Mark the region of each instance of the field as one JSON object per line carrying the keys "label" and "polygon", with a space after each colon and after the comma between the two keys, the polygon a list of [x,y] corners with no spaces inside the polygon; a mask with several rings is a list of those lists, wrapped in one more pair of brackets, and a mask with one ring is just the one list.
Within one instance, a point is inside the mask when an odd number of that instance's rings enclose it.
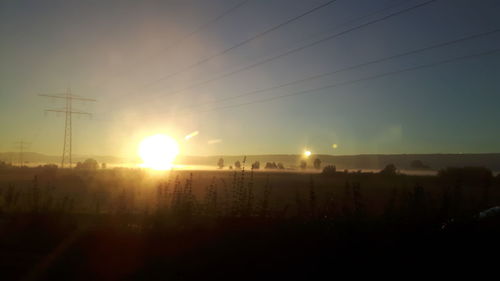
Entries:
{"label": "field", "polygon": [[367,259],[398,264],[404,259],[404,264],[426,254],[428,260],[451,259],[454,252],[493,250],[498,232],[497,217],[478,218],[481,211],[500,204],[500,177],[460,174],[433,176],[386,175],[375,173],[353,173],[337,172],[327,175],[319,173],[264,172],[251,170],[151,172],[131,169],[71,170],[44,168],[11,168],[0,170],[0,245],[1,269],[10,279],[39,280],[127,280],[150,278],[193,280],[200,278],[208,279],[303,278],[324,273],[335,263],[337,272],[346,269],[345,265],[365,264]]}

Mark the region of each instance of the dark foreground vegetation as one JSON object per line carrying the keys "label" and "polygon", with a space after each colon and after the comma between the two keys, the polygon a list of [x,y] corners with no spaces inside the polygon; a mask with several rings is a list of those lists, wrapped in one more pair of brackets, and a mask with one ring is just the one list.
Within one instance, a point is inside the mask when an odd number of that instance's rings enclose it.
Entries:
{"label": "dark foreground vegetation", "polygon": [[[323,174],[253,172],[244,170],[193,172],[179,171],[162,174],[152,174],[138,170],[63,170],[49,166],[37,168],[0,168],[0,280],[252,280],[329,279],[339,278],[343,272],[352,277],[368,274],[403,277],[437,269],[456,273],[477,263],[485,270],[491,254],[498,255],[500,236],[500,218],[496,206],[500,205],[500,179],[484,168],[452,168],[440,171],[439,176],[416,176],[398,175],[390,165],[379,174],[338,172],[332,167],[326,167]],[[396,274],[401,269],[407,270],[405,275]]]}

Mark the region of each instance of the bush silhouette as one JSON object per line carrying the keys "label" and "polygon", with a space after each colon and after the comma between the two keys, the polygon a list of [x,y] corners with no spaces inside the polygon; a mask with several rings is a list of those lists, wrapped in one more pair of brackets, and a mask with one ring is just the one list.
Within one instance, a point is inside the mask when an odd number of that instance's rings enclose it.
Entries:
{"label": "bush silhouette", "polygon": [[322,175],[331,176],[335,175],[336,171],[336,166],[330,165],[323,167]]}
{"label": "bush silhouette", "polygon": [[383,175],[396,175],[397,173],[397,169],[395,165],[393,164],[387,164],[384,169],[382,169],[379,173]]}

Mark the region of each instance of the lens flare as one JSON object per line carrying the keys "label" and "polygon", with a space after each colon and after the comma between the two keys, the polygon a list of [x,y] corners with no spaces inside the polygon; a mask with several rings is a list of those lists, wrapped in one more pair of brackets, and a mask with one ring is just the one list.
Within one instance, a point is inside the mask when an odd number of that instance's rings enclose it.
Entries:
{"label": "lens flare", "polygon": [[185,140],[187,141],[196,136],[199,134],[199,131],[195,131],[185,136]]}

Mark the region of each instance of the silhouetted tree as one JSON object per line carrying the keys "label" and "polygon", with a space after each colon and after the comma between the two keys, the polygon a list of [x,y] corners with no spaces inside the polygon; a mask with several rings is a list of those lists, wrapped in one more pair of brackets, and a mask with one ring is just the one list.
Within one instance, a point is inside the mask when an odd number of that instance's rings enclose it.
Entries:
{"label": "silhouetted tree", "polygon": [[97,161],[94,159],[88,158],[90,159],[87,159],[83,162],[79,162],[77,163],[75,168],[78,169],[92,170],[96,170],[98,167],[99,166]]}
{"label": "silhouetted tree", "polygon": [[107,168],[107,164],[106,163],[102,163],[101,165],[101,169],[106,169]]}
{"label": "silhouetted tree", "polygon": [[285,169],[284,165],[282,165],[284,164],[280,162],[277,164],[277,168],[280,169]]}
{"label": "silhouetted tree", "polygon": [[0,168],[8,168],[12,167],[12,165],[3,161],[0,161]]}
{"label": "silhouetted tree", "polygon": [[300,168],[302,169],[306,169],[307,167],[307,162],[305,160],[301,160],[300,164]]}
{"label": "silhouetted tree", "polygon": [[236,169],[240,169],[241,168],[241,164],[239,160],[235,162],[234,165],[234,166]]}
{"label": "silhouetted tree", "polygon": [[265,168],[266,169],[277,169],[277,166],[275,162],[267,162]]}
{"label": "silhouetted tree", "polygon": [[324,168],[322,172],[322,174],[327,176],[331,176],[335,175],[336,171],[336,166],[330,165],[329,165],[325,167]]}
{"label": "silhouetted tree", "polygon": [[317,157],[314,161],[313,166],[314,164],[314,168],[319,170],[321,167],[321,160],[318,158]]}
{"label": "silhouetted tree", "polygon": [[41,168],[48,169],[56,169],[59,167],[55,164],[46,164],[40,167],[43,167]]}
{"label": "silhouetted tree", "polygon": [[217,166],[218,164],[219,169],[222,169],[224,166],[224,162],[223,158],[220,158],[218,161]]}
{"label": "silhouetted tree", "polygon": [[258,161],[254,162],[252,165],[252,169],[260,169],[260,162]]}
{"label": "silhouetted tree", "polygon": [[397,169],[395,165],[393,164],[387,164],[384,169],[383,169],[378,173],[385,175],[396,175],[397,173]]}

